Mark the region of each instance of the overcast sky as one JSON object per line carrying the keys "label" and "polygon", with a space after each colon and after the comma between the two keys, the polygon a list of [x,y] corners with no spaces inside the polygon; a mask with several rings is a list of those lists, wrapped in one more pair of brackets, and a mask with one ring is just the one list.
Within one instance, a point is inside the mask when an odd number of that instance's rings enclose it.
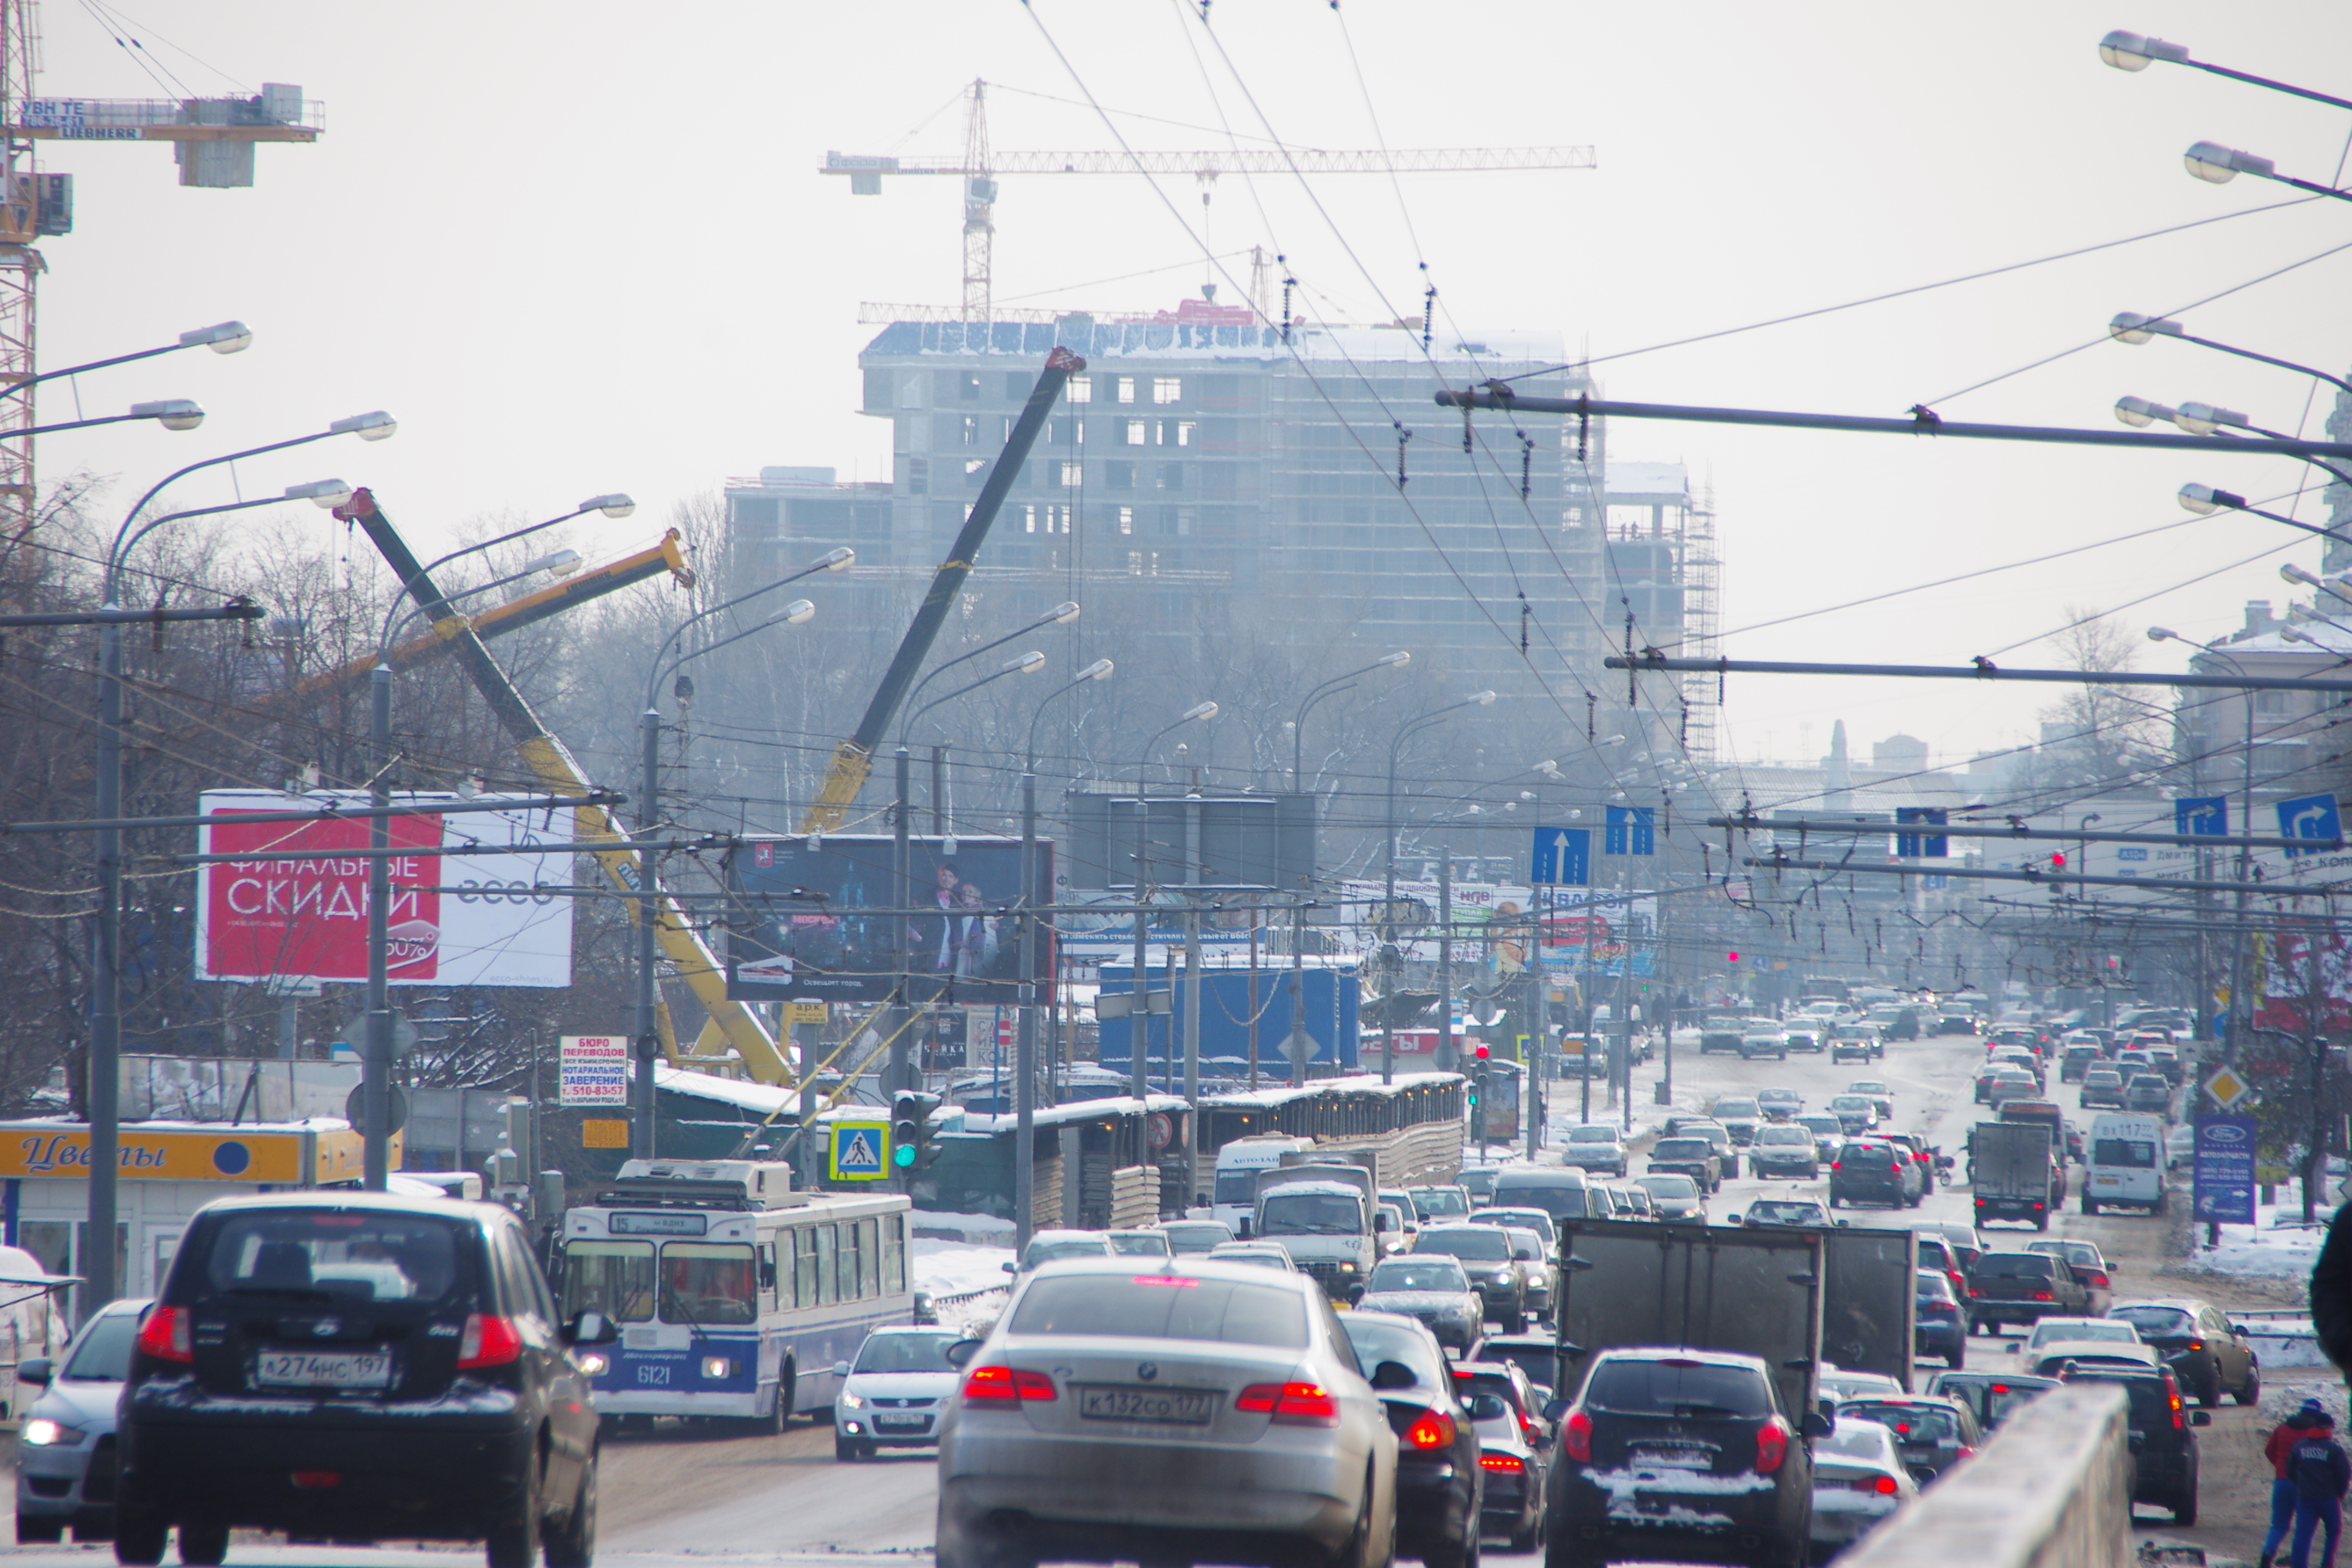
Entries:
{"label": "overcast sky", "polygon": [[[1381,321],[1417,301],[1424,260],[1459,331],[1559,330],[1622,399],[1892,415],[1925,400],[1949,418],[2108,427],[2118,395],[2221,403],[2274,428],[2318,430],[2327,409],[2305,379],[2170,342],[2133,349],[2099,340],[2114,311],[2184,312],[2192,331],[2341,372],[2352,360],[2351,249],[2242,287],[2352,239],[2352,207],[2324,199],[1893,301],[1657,353],[1650,346],[2278,203],[2296,193],[2248,177],[2220,188],[2189,178],[2179,153],[2203,137],[2273,156],[2284,173],[2336,178],[2352,115],[2171,66],[2127,76],[2099,62],[2095,40],[2116,25],[2187,43],[2200,58],[2352,97],[2352,10],[2340,5],[1628,5],[1221,0],[1208,26],[1177,0],[952,0],[943,3],[332,6],[147,1],[112,34],[79,4],[44,6],[44,96],[153,96],[298,83],[328,110],[315,147],[262,146],[253,190],[183,190],[163,145],[46,143],[41,166],[77,175],[76,232],[46,244],[39,347],[49,367],[146,346],[228,316],[257,331],[244,355],[184,354],[81,380],[88,413],[152,396],[196,396],[212,416],[194,436],[119,426],[46,441],[46,476],[88,463],[128,495],[188,458],[274,439],[380,405],[402,421],[393,442],[334,442],[246,467],[247,490],[331,475],[366,485],[422,547],[487,514],[542,518],[610,489],[639,498],[639,516],[599,536],[615,546],[649,537],[672,503],[769,464],[831,465],[845,479],[887,475],[888,425],[856,415],[860,301],[954,302],[961,216],[953,181],[899,179],[868,199],[814,172],[826,152],[958,153],[962,84],[985,77],[998,149],[1115,148],[1089,91],[1137,148],[1228,146],[1222,130],[1324,147],[1593,144],[1597,171],[1407,177],[1275,180],[1220,182],[1209,247],[1280,246],[1324,319]],[[2279,563],[2318,563],[2315,539],[2227,514],[2055,562],[1842,610],[1845,602],[2175,523],[2184,480],[2285,499],[2310,473],[2282,458],[2110,452],[1618,423],[1614,457],[1682,460],[1715,489],[1727,567],[1727,626],[1728,653],[1750,658],[2041,664],[2073,607],[2212,637],[2238,625],[2247,599],[2284,599]],[[998,300],[1116,310],[1167,307],[1202,280],[1193,182],[1008,176],[995,216]],[[1740,758],[1817,756],[1843,717],[1857,749],[1903,729],[1952,758],[2032,737],[2036,692],[1749,678],[1731,683],[1727,732]],[[73,392],[49,390],[44,417],[70,417]],[[2055,363],[1955,395],[2068,349]]]}

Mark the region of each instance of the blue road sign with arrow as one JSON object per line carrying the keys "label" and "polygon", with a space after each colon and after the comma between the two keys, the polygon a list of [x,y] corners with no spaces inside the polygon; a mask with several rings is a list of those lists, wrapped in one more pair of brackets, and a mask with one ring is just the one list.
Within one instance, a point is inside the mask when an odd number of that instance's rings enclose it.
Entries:
{"label": "blue road sign with arrow", "polygon": [[1607,808],[1605,834],[1605,853],[1612,855],[1651,856],[1654,854],[1654,807],[1612,806]]}
{"label": "blue road sign with arrow", "polygon": [[[2329,848],[2343,837],[2337,798],[2331,793],[2278,801],[2276,807],[2282,837],[2323,840]],[[2325,852],[2319,847],[2305,850],[2288,848],[2284,852],[2288,858]]]}
{"label": "blue road sign with arrow", "polygon": [[2201,797],[2175,797],[2176,831],[2179,836],[2222,837],[2228,834],[2228,812],[2226,796],[2205,796]]}
{"label": "blue road sign with arrow", "polygon": [[1590,829],[1566,827],[1538,827],[1534,830],[1530,881],[1538,885],[1590,885]]}
{"label": "blue road sign with arrow", "polygon": [[[1899,858],[1948,858],[1948,836],[1897,832],[1896,853]],[[1898,807],[1895,813],[1896,823],[1938,826],[1947,826],[1947,813],[1944,808]]]}

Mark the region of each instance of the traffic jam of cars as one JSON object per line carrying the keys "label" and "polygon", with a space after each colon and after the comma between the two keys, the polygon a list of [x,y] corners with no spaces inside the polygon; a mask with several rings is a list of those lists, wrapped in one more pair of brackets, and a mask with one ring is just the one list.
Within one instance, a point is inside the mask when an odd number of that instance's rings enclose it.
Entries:
{"label": "traffic jam of cars", "polygon": [[[1238,1225],[1207,1208],[1117,1229],[1038,1229],[967,1316],[946,1321],[899,1270],[845,1264],[819,1289],[812,1224],[835,1215],[835,1247],[905,1235],[906,1198],[793,1194],[788,1205],[724,1195],[727,1183],[640,1173],[566,1218],[556,1263],[503,1205],[314,1190],[216,1201],[191,1222],[156,1299],[111,1301],[47,1356],[24,1359],[15,1529],[22,1544],[109,1541],[120,1563],[220,1564],[251,1531],[302,1542],[478,1542],[493,1568],[588,1568],[608,1441],[675,1419],[775,1436],[806,1415],[848,1468],[910,1458],[934,1477],[936,1561],[945,1568],[1122,1562],[1377,1568],[1402,1555],[1442,1568],[1539,1552],[1553,1568],[1624,1562],[1827,1563],[1969,1465],[1993,1432],[2049,1390],[2088,1382],[2120,1388],[2131,1411],[2133,1500],[2184,1524],[2198,1518],[2200,1437],[2219,1404],[2256,1405],[2263,1371],[2245,1327],[2210,1301],[2126,1280],[2098,1236],[2052,1226],[2072,1182],[2086,1213],[2162,1214],[2171,1106],[2113,1110],[2089,1094],[2115,1042],[2008,1025],[1978,1037],[1946,1028],[1893,1032],[1857,1008],[1826,1005],[1772,1032],[1801,1058],[1771,1081],[1696,1089],[1657,1119],[1556,1122],[1538,1150],[1391,1186],[1343,1147],[1227,1145],[1251,1193]],[[806,1374],[719,1392],[760,1335],[815,1319],[851,1325],[809,1345]],[[1817,1318],[1788,1310],[1843,1253],[1895,1262],[1885,1302],[1825,1295]],[[1921,1085],[1975,1080],[1981,1111],[1957,1156],[1930,1142]],[[673,1333],[713,1389],[646,1400],[639,1356]],[[1739,1285],[1724,1317],[1693,1295],[1700,1258]],[[1749,1074],[1760,1020],[1723,1027]],[[2048,1077],[2082,1088],[2076,1109],[2042,1096]]]}

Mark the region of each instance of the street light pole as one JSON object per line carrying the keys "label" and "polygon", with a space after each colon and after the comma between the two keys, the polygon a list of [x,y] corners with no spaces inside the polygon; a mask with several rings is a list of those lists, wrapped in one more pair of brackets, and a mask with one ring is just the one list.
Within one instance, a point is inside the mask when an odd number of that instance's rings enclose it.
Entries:
{"label": "street light pole", "polygon": [[[1398,728],[1390,750],[1386,799],[1385,888],[1381,917],[1382,955],[1384,965],[1388,961],[1387,950],[1395,944],[1395,858],[1399,826],[1397,812],[1397,773],[1400,752],[1406,740],[1439,723],[1447,715],[1465,707],[1490,705],[1495,700],[1496,693],[1490,689],[1417,715]],[[1393,1011],[1384,1005],[1382,1031],[1382,1083],[1389,1084],[1393,1079]]]}
{"label": "street light pole", "polygon": [[1097,659],[1040,701],[1030,724],[1023,778],[1023,837],[1020,871],[1021,886],[1016,906],[1020,947],[1020,990],[1016,1038],[1014,1194],[1016,1257],[1024,1253],[1034,1228],[1034,1121],[1036,1096],[1035,1006],[1036,930],[1035,906],[1042,901],[1037,896],[1035,778],[1037,727],[1045,709],[1056,699],[1088,683],[1107,679],[1116,668],[1112,659]]}
{"label": "street light pole", "polygon": [[1411,664],[1410,650],[1398,650],[1388,654],[1368,665],[1325,681],[1311,689],[1302,703],[1292,725],[1294,745],[1293,792],[1306,793],[1307,782],[1303,773],[1303,740],[1305,721],[1314,707],[1325,698],[1345,689],[1358,678],[1382,668],[1400,668]]}
{"label": "street light pole", "polygon": [[[2233,1064],[2238,1058],[2243,1037],[2242,1020],[2251,1023],[2244,999],[2244,931],[2249,900],[2245,887],[2250,870],[2250,850],[2242,841],[2236,859],[2235,879],[2240,885],[2235,896],[2235,917],[2238,929],[2231,938],[2230,1023],[2223,1060]],[[2254,696],[2249,689],[2237,693],[2243,709],[2244,731],[2242,751],[2242,778],[2240,816],[2242,826],[2241,839],[2252,836],[2252,784]],[[2151,641],[2183,641],[2227,666],[2242,680],[2247,674],[2239,660],[2211,644],[2200,644],[2163,626],[2152,626],[2147,634]],[[2207,999],[2200,997],[2200,1007]]]}
{"label": "street light pole", "polygon": [[[1150,997],[1146,970],[1150,912],[1150,871],[1148,773],[1150,753],[1160,740],[1189,722],[1213,718],[1219,709],[1215,701],[1200,703],[1152,735],[1143,748],[1139,765],[1136,810],[1137,837],[1134,929],[1134,994],[1136,1007],[1129,1018],[1140,1017],[1140,1024],[1130,1021],[1131,1095],[1139,1101],[1148,1099],[1148,1048],[1150,1035]],[[1172,963],[1170,977],[1172,994]]]}
{"label": "street light pole", "polygon": [[698,624],[816,573],[845,570],[856,562],[855,551],[845,547],[835,549],[807,567],[689,616],[665,637],[649,663],[645,701],[640,719],[641,795],[638,814],[640,847],[634,903],[636,921],[635,1002],[632,1047],[635,1068],[632,1087],[632,1155],[644,1160],[656,1157],[655,1064],[660,1049],[656,1023],[657,875],[652,841],[660,818],[657,691],[661,679],[688,662],[775,626],[804,624],[816,611],[807,599],[793,601],[779,614],[664,664],[664,658],[686,633]]}

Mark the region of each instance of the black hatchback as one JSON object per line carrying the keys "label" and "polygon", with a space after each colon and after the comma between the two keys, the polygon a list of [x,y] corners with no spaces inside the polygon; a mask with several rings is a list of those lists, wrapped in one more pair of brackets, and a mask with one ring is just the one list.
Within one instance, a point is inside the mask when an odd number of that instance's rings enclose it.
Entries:
{"label": "black hatchback", "polygon": [[121,1407],[115,1556],[122,1564],[156,1564],[175,1525],[184,1563],[219,1564],[234,1526],[352,1542],[389,1538],[487,1541],[490,1568],[530,1568],[543,1542],[549,1568],[587,1568],[595,1549],[597,1422],[590,1383],[572,1351],[617,1337],[601,1312],[562,1323],[518,1217],[495,1205],[305,1192],[215,1201],[190,1223],[162,1294],[141,1326]]}
{"label": "black hatchback", "polygon": [[1806,1436],[1827,1434],[1828,1423],[1819,1411],[1803,1413],[1801,1428],[1783,1413],[1770,1373],[1757,1357],[1693,1349],[1660,1348],[1612,1351],[1599,1354],[1561,1425],[1551,1478],[1548,1568],[1586,1568],[1626,1557],[1773,1565],[1806,1562],[1811,1539],[1811,1477]]}
{"label": "black hatchback", "polygon": [[1396,1552],[1423,1561],[1426,1568],[1476,1568],[1483,1500],[1480,1438],[1443,1352],[1429,1330],[1415,1319],[1388,1312],[1358,1310],[1340,1315],[1341,1325],[1381,1399],[1399,1441],[1396,1471]]}

